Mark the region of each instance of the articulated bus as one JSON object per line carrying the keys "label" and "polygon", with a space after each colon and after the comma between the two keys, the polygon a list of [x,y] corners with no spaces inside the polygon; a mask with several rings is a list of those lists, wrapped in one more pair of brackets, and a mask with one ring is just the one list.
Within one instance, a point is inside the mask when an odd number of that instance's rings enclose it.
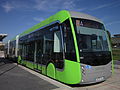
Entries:
{"label": "articulated bus", "polygon": [[12,58],[18,62],[18,63],[36,71],[38,71],[42,74],[59,81],[68,84],[88,84],[101,82],[105,80],[111,76],[113,71],[113,63],[111,51],[110,40],[108,32],[105,28],[103,22],[100,20],[92,16],[82,13],[70,11],[63,10],[43,21],[22,33],[18,35],[13,39],[8,41],[7,48],[7,57]]}

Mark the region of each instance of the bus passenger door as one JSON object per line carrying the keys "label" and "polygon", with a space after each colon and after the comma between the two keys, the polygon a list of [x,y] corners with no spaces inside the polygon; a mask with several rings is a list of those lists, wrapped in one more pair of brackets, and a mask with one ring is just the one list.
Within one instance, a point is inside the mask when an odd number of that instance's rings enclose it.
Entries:
{"label": "bus passenger door", "polygon": [[42,40],[39,40],[35,42],[35,49],[34,62],[34,69],[39,72],[41,72],[42,68]]}

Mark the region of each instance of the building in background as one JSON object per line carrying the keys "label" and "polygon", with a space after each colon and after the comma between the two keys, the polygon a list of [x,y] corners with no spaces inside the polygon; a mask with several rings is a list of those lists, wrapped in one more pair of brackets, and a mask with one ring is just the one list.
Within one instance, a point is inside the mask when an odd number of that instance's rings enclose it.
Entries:
{"label": "building in background", "polygon": [[5,57],[4,54],[4,48],[5,44],[3,43],[3,39],[8,35],[6,34],[0,34],[0,58],[4,58]]}
{"label": "building in background", "polygon": [[112,44],[113,48],[120,48],[120,34],[115,34],[113,38],[112,36]]}

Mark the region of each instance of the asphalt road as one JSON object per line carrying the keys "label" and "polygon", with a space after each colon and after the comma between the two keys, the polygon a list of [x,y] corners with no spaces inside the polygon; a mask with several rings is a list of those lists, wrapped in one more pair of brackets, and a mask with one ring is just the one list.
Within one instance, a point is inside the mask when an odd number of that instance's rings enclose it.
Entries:
{"label": "asphalt road", "polygon": [[49,78],[36,72],[25,67],[20,65],[18,65],[10,61],[6,60],[1,60],[0,58],[0,90],[54,90],[52,89],[57,90],[120,90],[120,61],[117,61],[116,60],[114,68],[115,67],[114,73],[111,78],[110,78],[104,82],[97,84],[90,85],[84,86],[79,85],[69,86],[61,83],[55,80]]}
{"label": "asphalt road", "polygon": [[58,88],[58,87],[38,77],[23,69],[19,67],[17,66],[19,65],[13,64],[13,62],[6,60],[0,60],[0,90],[49,90]]}

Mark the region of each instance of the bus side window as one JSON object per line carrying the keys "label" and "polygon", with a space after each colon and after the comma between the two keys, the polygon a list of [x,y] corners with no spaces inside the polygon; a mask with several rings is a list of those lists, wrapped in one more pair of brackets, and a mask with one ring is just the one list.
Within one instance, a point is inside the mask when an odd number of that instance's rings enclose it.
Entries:
{"label": "bus side window", "polygon": [[64,65],[63,56],[63,51],[62,42],[61,31],[60,30],[55,32],[54,33],[54,52],[55,58],[54,56],[55,63],[57,68],[62,69]]}
{"label": "bus side window", "polygon": [[52,62],[53,62],[56,68],[62,69],[63,67],[63,55],[62,44],[61,39],[62,41],[61,36],[61,34],[60,29],[58,24],[55,24],[53,25],[46,30],[46,34],[44,34],[44,40],[43,44],[44,42],[43,47],[44,50],[43,51],[44,56],[43,54],[43,59],[42,64],[46,65],[47,63]]}
{"label": "bus side window", "polygon": [[44,37],[43,41],[44,39],[43,44],[43,55],[42,64],[47,65],[48,62],[52,60],[52,56],[51,58],[53,51],[53,45],[54,41],[53,40],[53,36],[51,32],[48,33],[47,32],[44,36]]}

